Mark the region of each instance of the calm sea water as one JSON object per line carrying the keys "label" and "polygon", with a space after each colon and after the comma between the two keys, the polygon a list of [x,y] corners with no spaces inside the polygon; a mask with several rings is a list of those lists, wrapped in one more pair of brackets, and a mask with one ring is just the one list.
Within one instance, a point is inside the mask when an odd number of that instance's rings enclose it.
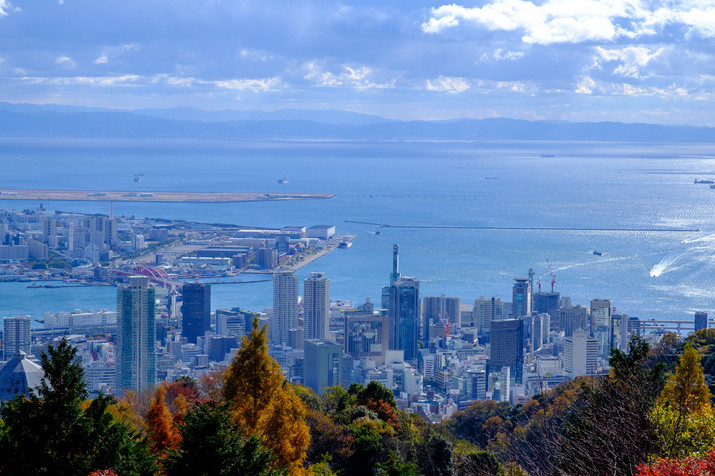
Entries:
{"label": "calm sea water", "polygon": [[[335,224],[340,232],[359,235],[350,249],[335,251],[299,271],[301,278],[311,271],[324,271],[331,279],[331,297],[362,302],[367,296],[379,302],[380,289],[390,277],[392,244],[400,244],[402,273],[421,279],[422,295],[452,294],[470,302],[481,295],[511,300],[512,277],[525,276],[530,267],[543,277],[543,289],[550,288],[546,259],[552,263],[557,282],[555,289],[580,304],[597,297],[613,299],[618,311],[641,317],[691,319],[695,310],[715,311],[715,192],[706,185],[693,185],[693,179],[715,179],[715,145],[540,142],[472,142],[450,143],[418,142],[267,142],[55,140],[1,139],[0,156],[3,166],[0,187],[81,189],[297,192],[333,192],[339,196],[330,200],[222,204],[175,204],[115,203],[114,212],[120,214],[263,226]],[[0,284],[0,316],[21,313],[37,316],[58,310],[115,308],[113,288],[33,289],[17,284]],[[691,233],[417,229],[385,228],[376,236],[374,226],[345,223],[345,219],[402,225],[609,228],[687,227],[701,229]],[[237,306],[258,310],[271,306],[271,283],[213,287],[212,308]],[[108,214],[108,204],[81,202],[46,202],[45,208]],[[37,202],[0,201],[2,208],[36,208]],[[133,183],[133,173],[144,173],[141,183]],[[280,186],[276,179],[285,175],[291,182]]]}

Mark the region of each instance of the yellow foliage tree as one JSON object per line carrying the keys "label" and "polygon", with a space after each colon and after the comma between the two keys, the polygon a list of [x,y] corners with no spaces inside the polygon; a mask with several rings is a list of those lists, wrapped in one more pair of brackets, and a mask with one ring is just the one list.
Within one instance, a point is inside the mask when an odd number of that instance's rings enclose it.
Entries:
{"label": "yellow foliage tree", "polygon": [[168,450],[177,449],[181,441],[180,434],[165,403],[166,387],[162,384],[156,388],[155,393],[147,413],[146,424],[152,451],[161,457],[165,457]]}
{"label": "yellow foliage tree", "polygon": [[285,381],[279,365],[268,353],[266,327],[260,328],[256,318],[250,337],[244,337],[241,347],[223,377],[223,388],[224,398],[229,402],[236,421],[244,427],[247,434],[258,436],[266,446],[272,449],[276,458],[276,467],[287,468],[291,475],[305,474],[303,463],[310,440],[309,428],[305,421],[306,413],[305,407],[291,385]]}
{"label": "yellow foliage tree", "polygon": [[664,457],[685,457],[692,454],[700,454],[709,449],[715,442],[715,418],[710,401],[711,394],[705,382],[703,369],[700,363],[701,356],[689,342],[685,347],[674,374],[669,377],[653,411],[653,417],[656,434],[662,443]]}

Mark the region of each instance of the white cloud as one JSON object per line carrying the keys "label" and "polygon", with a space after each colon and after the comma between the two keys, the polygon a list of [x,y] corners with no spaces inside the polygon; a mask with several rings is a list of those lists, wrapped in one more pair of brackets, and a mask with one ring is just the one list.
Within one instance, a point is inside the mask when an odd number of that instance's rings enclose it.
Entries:
{"label": "white cloud", "polygon": [[14,7],[8,0],[0,0],[0,17],[9,15],[9,13],[12,13],[21,11],[22,10],[18,7]]}
{"label": "white cloud", "polygon": [[262,62],[266,62],[274,59],[273,55],[265,51],[246,48],[240,50],[239,54],[242,58],[254,61]]}
{"label": "white cloud", "polygon": [[579,94],[584,94],[588,95],[592,94],[595,86],[596,86],[596,82],[592,78],[588,76],[582,76],[579,80],[576,86],[575,92]]}
{"label": "white cloud", "polygon": [[625,82],[617,82],[597,81],[588,76],[582,76],[579,80],[576,86],[575,92],[579,94],[609,96],[646,97],[656,97],[666,100],[681,100],[706,101],[712,99],[712,94],[708,93],[695,93],[680,85],[674,83],[669,85],[662,86],[635,85]]}
{"label": "white cloud", "polygon": [[120,76],[104,76],[92,77],[86,76],[64,77],[21,77],[20,79],[31,84],[44,84],[60,86],[61,85],[73,85],[96,86],[104,87],[136,84],[143,78],[138,75],[122,75]]}
{"label": "white cloud", "polygon": [[430,18],[422,24],[422,31],[433,34],[458,26],[462,22],[483,27],[492,31],[523,31],[522,42],[546,45],[554,43],[578,43],[586,41],[609,42],[622,37],[631,38],[653,35],[666,24],[682,24],[692,33],[707,37],[715,36],[715,0],[675,0],[655,9],[646,0],[547,0],[539,4],[526,0],[495,0],[481,7],[465,7],[454,4],[432,8]]}
{"label": "white cloud", "polygon": [[102,54],[94,60],[94,64],[108,64],[110,60],[110,57],[114,58],[120,55],[125,52],[139,50],[141,46],[137,43],[128,43],[104,48]]}
{"label": "white cloud", "polygon": [[107,64],[108,62],[108,58],[106,54],[102,54],[101,56],[94,60],[94,63],[97,64]]}
{"label": "white cloud", "polygon": [[429,91],[444,92],[451,94],[461,93],[470,89],[469,83],[462,78],[458,77],[445,77],[441,76],[436,79],[426,81],[425,89]]}
{"label": "white cloud", "polygon": [[56,64],[57,64],[64,67],[69,69],[73,69],[76,68],[77,64],[76,63],[71,57],[67,56],[61,56],[56,59]]}
{"label": "white cloud", "polygon": [[506,89],[513,92],[518,92],[522,93],[526,92],[526,84],[520,81],[500,81],[495,84],[500,89]]}
{"label": "white cloud", "polygon": [[600,47],[596,47],[596,53],[599,58],[607,62],[617,62],[621,63],[613,70],[614,74],[632,78],[643,78],[650,75],[642,73],[642,70],[653,60],[660,56],[665,51],[665,47],[654,49],[643,46],[631,46],[619,49],[608,49]]}
{"label": "white cloud", "polygon": [[284,87],[282,82],[279,77],[272,77],[274,78],[254,79],[236,79],[212,81],[204,82],[212,84],[222,89],[227,89],[241,91],[264,92],[271,91],[275,91]]}
{"label": "white cloud", "polygon": [[340,87],[344,86],[352,88],[359,91],[363,91],[373,89],[388,89],[394,87],[394,82],[380,83],[373,80],[374,72],[370,67],[364,66],[359,66],[341,65],[342,71],[338,73],[323,70],[316,62],[309,62],[304,65],[306,72],[304,79],[315,82],[318,86],[325,87]]}

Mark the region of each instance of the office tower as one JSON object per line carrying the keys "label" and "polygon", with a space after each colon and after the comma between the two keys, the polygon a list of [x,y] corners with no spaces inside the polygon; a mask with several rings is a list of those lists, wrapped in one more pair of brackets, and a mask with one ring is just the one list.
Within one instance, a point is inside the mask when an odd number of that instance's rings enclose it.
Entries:
{"label": "office tower", "polygon": [[548,344],[548,339],[550,323],[550,316],[545,313],[535,313],[531,318],[531,341],[532,351],[535,352],[539,350],[543,345]]}
{"label": "office tower", "polygon": [[330,282],[323,272],[310,272],[309,277],[304,280],[304,334],[306,339],[326,339],[329,335],[330,297]]}
{"label": "office tower", "polygon": [[298,277],[291,272],[279,272],[274,275],[273,282],[273,315],[269,326],[271,341],[277,345],[287,345],[290,341],[290,330],[298,327]]}
{"label": "office tower", "polygon": [[18,316],[14,317],[8,317],[4,318],[4,327],[3,342],[4,360],[9,360],[21,352],[28,354],[30,353],[31,338],[30,323],[30,318],[27,316]]}
{"label": "office tower", "polygon": [[229,360],[233,357],[229,354],[232,349],[239,348],[239,340],[234,336],[224,336],[210,335],[206,337],[205,351],[210,361],[220,362],[225,360]]}
{"label": "office tower", "polygon": [[630,319],[627,314],[618,314],[614,313],[611,318],[611,347],[628,352],[628,344],[631,334],[629,329]]}
{"label": "office tower", "polygon": [[306,339],[304,345],[304,381],[305,385],[312,389],[318,394],[322,394],[324,388],[342,384],[343,363],[342,358],[342,346],[333,342],[322,339]]}
{"label": "office tower", "polygon": [[122,285],[118,287],[117,296],[117,342],[115,352],[117,367],[117,391],[131,389],[140,392],[153,386],[156,380],[156,336],[155,313],[155,289],[149,285],[149,278],[142,276],[130,276],[128,285]]}
{"label": "office tower", "polygon": [[492,323],[490,337],[490,355],[489,368],[497,371],[503,367],[509,366],[512,378],[514,378],[516,383],[522,383],[522,375],[524,359],[524,324],[523,320],[517,319],[493,320]]}
{"label": "office tower", "polygon": [[[393,267],[392,271],[390,275],[390,285],[394,284],[400,277],[399,268],[399,248],[396,243],[393,247]],[[389,306],[390,286],[385,286],[382,288],[381,299],[381,308],[386,310]]]}
{"label": "office tower", "polygon": [[695,312],[694,321],[694,332],[699,330],[708,328],[708,312],[698,311],[700,312]]}
{"label": "office tower", "polygon": [[564,305],[559,310],[558,316],[559,322],[559,328],[565,332],[565,337],[571,337],[576,329],[590,330],[590,308],[582,305],[571,306],[569,301],[568,306]]}
{"label": "office tower", "polygon": [[209,284],[196,283],[184,284],[182,289],[183,299],[183,303],[181,307],[182,317],[182,336],[186,338],[188,343],[192,343],[197,344],[197,337],[203,337],[206,331],[210,330],[210,320],[211,288]]}
{"label": "office tower", "polygon": [[486,370],[471,369],[467,371],[466,388],[466,395],[467,399],[477,399],[482,400],[486,398],[487,382]]}
{"label": "office tower", "polygon": [[532,308],[531,301],[531,288],[528,279],[524,278],[514,278],[512,306],[512,317],[517,318],[517,317],[530,316]]}
{"label": "office tower", "polygon": [[612,324],[612,304],[611,300],[601,299],[593,299],[590,304],[591,324],[591,335],[597,339],[599,350],[599,355],[606,356],[609,354],[611,346]]}
{"label": "office tower", "polygon": [[560,294],[557,292],[538,292],[533,295],[533,310],[537,313],[545,313],[550,315],[551,319],[551,330],[562,330],[558,328],[559,323],[558,314],[560,302]]}
{"label": "office tower", "polygon": [[419,329],[420,313],[419,280],[409,277],[400,277],[390,288],[388,311],[390,326],[390,350],[404,350],[404,360],[409,361],[417,358],[417,345]]}
{"label": "office tower", "polygon": [[448,297],[443,295],[438,297],[424,297],[422,309],[423,317],[422,339],[426,341],[429,340],[429,330],[431,325],[444,323],[456,327],[461,327],[461,321],[460,298],[456,297]]}
{"label": "office tower", "polygon": [[566,338],[564,342],[564,370],[569,376],[574,377],[582,375],[593,375],[597,373],[598,350],[598,344],[597,340],[589,335],[589,331],[582,329],[578,329],[574,331],[572,336]]}
{"label": "office tower", "polygon": [[216,331],[217,335],[241,337],[251,332],[252,327],[252,322],[254,314],[248,311],[241,310],[240,308],[234,308],[230,309],[216,309]]}
{"label": "office tower", "polygon": [[474,315],[474,324],[482,335],[491,329],[491,321],[503,319],[503,303],[501,299],[494,297],[489,298],[481,297],[475,300],[473,313]]}
{"label": "office tower", "polygon": [[384,363],[385,352],[388,348],[389,334],[389,320],[387,316],[374,315],[373,311],[347,310],[345,314],[344,347],[345,353],[355,359],[370,358],[374,360],[379,364]]}

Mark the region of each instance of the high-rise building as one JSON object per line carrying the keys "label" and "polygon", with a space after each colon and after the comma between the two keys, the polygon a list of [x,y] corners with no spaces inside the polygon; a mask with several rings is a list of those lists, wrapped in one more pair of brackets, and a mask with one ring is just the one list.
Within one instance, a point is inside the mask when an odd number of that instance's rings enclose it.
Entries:
{"label": "high-rise building", "polygon": [[466,395],[467,399],[477,399],[482,400],[486,398],[487,382],[486,370],[471,369],[467,371],[466,386]]}
{"label": "high-rise building", "polygon": [[559,330],[557,327],[559,323],[558,319],[558,312],[560,304],[560,294],[557,292],[538,292],[533,294],[533,310],[537,313],[545,313],[550,315],[551,319],[551,330]]}
{"label": "high-rise building", "polygon": [[[393,247],[393,267],[392,271],[390,275],[390,285],[394,284],[400,277],[399,266],[399,247],[396,243]],[[386,286],[382,288],[381,299],[381,308],[386,310],[389,306],[390,286]]]}
{"label": "high-rise building", "polygon": [[236,308],[230,309],[216,309],[216,333],[219,335],[241,337],[251,332],[254,313]]}
{"label": "high-rise building", "polygon": [[330,282],[323,272],[310,272],[309,277],[304,280],[304,334],[306,339],[326,339],[329,335],[330,297]]}
{"label": "high-rise building", "polygon": [[186,338],[188,343],[192,343],[197,344],[197,337],[203,337],[206,331],[210,330],[210,320],[211,288],[209,284],[196,283],[184,284],[182,291],[183,297],[183,303],[181,307],[182,317],[182,336]]}
{"label": "high-rise building", "polygon": [[343,363],[342,358],[343,355],[342,346],[333,342],[322,339],[306,339],[304,345],[304,382],[306,386],[312,389],[318,394],[323,394],[323,388],[342,384]]}
{"label": "high-rise building", "polygon": [[389,321],[387,316],[375,315],[372,311],[349,310],[345,312],[345,320],[344,341],[345,353],[355,359],[370,358],[374,360],[379,364],[384,363],[385,352],[388,348],[389,332]]}
{"label": "high-rise building", "polygon": [[613,308],[611,300],[601,299],[593,299],[590,304],[591,326],[591,335],[598,340],[599,355],[605,356],[609,354],[611,348],[612,332],[612,318]]}
{"label": "high-rise building", "polygon": [[56,228],[56,222],[55,218],[47,217],[42,220],[42,242],[50,246],[55,246],[56,242],[56,237],[57,233]]}
{"label": "high-rise building", "polygon": [[516,318],[519,317],[530,316],[532,312],[531,295],[531,287],[527,278],[514,278],[512,306],[512,317]]}
{"label": "high-rise building", "polygon": [[444,320],[454,327],[461,327],[461,319],[460,298],[456,297],[448,297],[444,295],[437,297],[423,297],[422,312],[423,316],[422,339],[426,341],[429,340],[430,325],[439,324]]}
{"label": "high-rise building", "polygon": [[500,370],[503,367],[509,366],[512,378],[518,383],[522,383],[522,377],[524,358],[524,322],[520,319],[505,319],[492,321],[490,336],[490,358],[489,365],[490,369]]}
{"label": "high-rise building", "polygon": [[700,312],[695,312],[694,321],[694,332],[699,330],[708,328],[708,312],[698,311]]}
{"label": "high-rise building", "polygon": [[597,340],[589,335],[589,331],[582,329],[575,329],[572,336],[566,338],[564,342],[564,371],[572,377],[596,374],[597,370],[598,354],[598,344]]}
{"label": "high-rise building", "polygon": [[417,359],[417,347],[420,317],[419,280],[409,277],[400,277],[395,283],[390,286],[388,313],[390,326],[389,333],[391,350],[403,350],[405,361]]}
{"label": "high-rise building", "polygon": [[287,345],[290,341],[290,330],[298,327],[298,278],[293,272],[281,272],[275,274],[273,280],[273,314],[269,326],[271,340],[274,344],[281,345]]}
{"label": "high-rise building", "polygon": [[7,317],[3,319],[4,325],[3,344],[4,360],[9,360],[21,352],[28,354],[30,353],[31,340],[30,319],[28,316],[17,316],[15,317]]}
{"label": "high-rise building", "polygon": [[590,330],[590,308],[586,306],[580,305],[572,306],[569,301],[559,309],[558,320],[559,318],[559,329],[565,331],[565,337],[570,337],[576,329]]}
{"label": "high-rise building", "polygon": [[157,368],[156,361],[155,289],[149,285],[149,278],[142,276],[130,276],[128,285],[122,285],[118,287],[117,296],[117,342],[115,352],[117,367],[117,392],[127,389],[141,391],[150,388],[155,384]]}
{"label": "high-rise building", "polygon": [[503,318],[503,303],[501,299],[494,297],[489,298],[481,297],[475,300],[473,313],[474,315],[474,326],[483,334],[487,332],[491,329],[491,321]]}

